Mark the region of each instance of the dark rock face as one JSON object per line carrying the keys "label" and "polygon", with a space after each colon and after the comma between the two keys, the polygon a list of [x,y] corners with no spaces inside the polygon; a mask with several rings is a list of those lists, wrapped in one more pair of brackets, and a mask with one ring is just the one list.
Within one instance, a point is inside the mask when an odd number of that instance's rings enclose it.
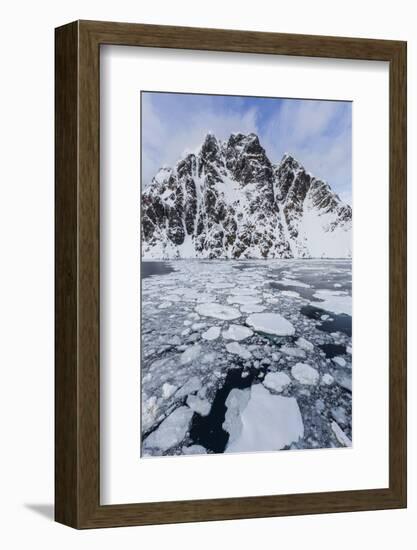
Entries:
{"label": "dark rock face", "polygon": [[198,155],[190,154],[178,162],[175,169],[162,168],[142,194],[142,234],[143,256],[151,258],[259,258],[326,257],[350,257],[351,207],[343,203],[326,183],[313,177],[291,155],[285,155],[279,165],[272,165],[255,134],[246,135],[233,133],[226,142],[220,142],[211,134],[207,135]]}

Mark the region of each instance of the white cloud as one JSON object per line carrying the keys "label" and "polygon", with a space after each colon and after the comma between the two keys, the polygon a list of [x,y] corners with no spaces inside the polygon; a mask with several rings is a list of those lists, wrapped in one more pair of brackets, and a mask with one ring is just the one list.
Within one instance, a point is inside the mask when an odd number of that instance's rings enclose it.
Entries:
{"label": "white cloud", "polygon": [[241,132],[245,133],[258,132],[255,109],[250,109],[243,114],[232,112],[216,112],[214,108],[206,107],[200,111],[191,113],[183,119],[174,132],[170,123],[166,122],[156,111],[153,105],[151,96],[144,94],[142,98],[142,119],[143,131],[142,164],[144,185],[147,185],[161,166],[173,166],[179,159],[184,152],[194,151],[199,148],[208,132],[212,132],[219,139],[227,139],[232,132]]}
{"label": "white cloud", "polygon": [[351,177],[351,136],[350,125],[346,123],[346,116],[340,121],[342,105],[336,102],[322,101],[286,101],[281,109],[273,119],[268,123],[264,133],[265,147],[272,157],[279,160],[284,152],[289,152],[302,163],[307,170],[317,177],[326,180],[339,195],[343,192],[345,197],[350,197]]}
{"label": "white cloud", "polygon": [[143,183],[146,187],[161,166],[172,166],[187,152],[194,152],[199,149],[207,133],[212,132],[220,139],[227,139],[232,132],[257,133],[271,161],[277,163],[285,152],[289,152],[303,164],[307,170],[319,178],[326,180],[340,196],[351,202],[351,130],[345,104],[327,101],[287,100],[280,102],[280,108],[268,113],[269,119],[264,117],[260,125],[260,111],[254,106],[248,109],[230,108],[215,97],[203,96],[197,103],[194,97],[192,105],[183,97],[177,102],[158,103],[158,110],[153,102],[157,95],[142,94],[143,147],[142,154]]}

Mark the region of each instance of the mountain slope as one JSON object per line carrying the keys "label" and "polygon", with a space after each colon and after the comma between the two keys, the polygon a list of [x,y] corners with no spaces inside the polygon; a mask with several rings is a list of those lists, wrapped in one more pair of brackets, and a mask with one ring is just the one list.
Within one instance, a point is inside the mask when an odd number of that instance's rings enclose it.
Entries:
{"label": "mountain slope", "polygon": [[256,134],[243,135],[233,133],[226,142],[219,141],[211,134],[207,135],[198,153],[188,155],[173,168],[162,168],[142,194],[142,254],[145,259],[197,258],[276,258],[351,257],[352,208],[341,201],[326,183],[310,175],[291,155],[285,155],[278,165],[271,164]]}

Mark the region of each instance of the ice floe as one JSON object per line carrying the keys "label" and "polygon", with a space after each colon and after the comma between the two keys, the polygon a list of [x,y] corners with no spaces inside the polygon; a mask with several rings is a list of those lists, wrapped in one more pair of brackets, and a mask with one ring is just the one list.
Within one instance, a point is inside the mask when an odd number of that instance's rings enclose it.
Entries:
{"label": "ice floe", "polygon": [[217,339],[220,335],[220,328],[216,326],[214,326],[203,332],[202,335],[201,335],[203,339],[210,341]]}
{"label": "ice floe", "polygon": [[329,385],[333,384],[334,380],[333,376],[328,373],[325,373],[322,378],[321,382],[325,385]]}
{"label": "ice floe", "polygon": [[181,406],[173,411],[144,441],[144,450],[155,448],[161,451],[165,451],[179,444],[184,439],[189,427],[191,419],[194,413],[189,407]]}
{"label": "ice floe", "polygon": [[189,407],[195,412],[202,416],[206,416],[210,413],[211,405],[209,401],[205,399],[201,399],[200,397],[193,395],[189,395],[186,402]]}
{"label": "ice floe", "polygon": [[[230,435],[225,452],[248,452],[281,450],[302,438],[304,434],[303,422],[298,404],[294,397],[285,397],[271,394],[262,384],[255,384],[248,390],[235,390],[232,403],[226,401],[227,411],[223,427]],[[229,414],[229,406],[233,412]]]}
{"label": "ice floe", "polygon": [[285,291],[281,291],[281,295],[288,297],[295,298],[300,298],[300,294],[298,292],[289,290],[283,290]]}
{"label": "ice floe", "polygon": [[260,331],[269,334],[281,336],[292,336],[295,332],[295,328],[290,322],[281,315],[277,313],[259,313],[250,315],[246,320],[246,323],[256,331]]}
{"label": "ice floe", "polygon": [[142,406],[142,429],[145,431],[149,429],[154,423],[159,411],[158,406],[158,401],[156,396],[152,396],[147,399],[144,399],[144,402]]}
{"label": "ice floe", "polygon": [[311,285],[295,280],[291,280],[287,278],[288,279],[282,279],[278,281],[277,282],[282,285],[291,287],[310,288]]}
{"label": "ice floe", "polygon": [[233,388],[230,392],[226,399],[225,404],[226,408],[225,419],[222,426],[225,431],[229,433],[229,439],[228,444],[232,445],[242,432],[242,413],[246,406],[250,398],[250,389],[241,389]]}
{"label": "ice floe", "polygon": [[241,304],[245,305],[250,304],[256,304],[260,302],[261,298],[257,296],[247,295],[231,295],[233,296],[228,296],[227,301],[228,303],[233,304]]}
{"label": "ice floe", "polygon": [[184,365],[185,364],[192,362],[194,360],[200,355],[201,351],[201,346],[197,344],[193,345],[188,348],[181,354],[180,359],[180,363]]}
{"label": "ice floe", "polygon": [[347,364],[346,360],[342,357],[340,356],[336,356],[332,358],[333,362],[337,364],[337,365],[341,367],[345,367]]}
{"label": "ice floe", "polygon": [[240,317],[241,315],[240,311],[233,307],[227,305],[216,303],[204,303],[195,307],[195,309],[200,315],[204,316],[211,317],[223,320],[232,320]]}
{"label": "ice floe", "polygon": [[316,385],[319,380],[319,374],[317,370],[310,365],[306,363],[299,362],[294,365],[291,370],[292,376],[302,384],[311,385]]}
{"label": "ice floe", "polygon": [[286,374],[282,372],[275,372],[266,374],[265,379],[264,377],[263,383],[268,389],[272,389],[278,393],[281,393],[291,382],[290,377]]}
{"label": "ice floe", "polygon": [[187,455],[198,455],[207,454],[207,450],[202,446],[197,444],[186,447],[182,447],[182,454]]}
{"label": "ice floe", "polygon": [[188,395],[192,393],[194,393],[200,390],[202,386],[202,382],[197,376],[193,376],[176,392],[175,397],[178,398],[186,397]]}
{"label": "ice floe", "polygon": [[256,304],[245,304],[240,306],[240,310],[244,313],[259,313],[265,310],[265,306],[260,305]]}
{"label": "ice floe", "polygon": [[253,331],[247,327],[240,325],[231,324],[227,330],[222,333],[223,338],[228,339],[239,341],[247,338],[252,336]]}
{"label": "ice floe", "polygon": [[344,292],[342,291],[320,290],[314,293],[313,297],[321,301],[311,301],[310,304],[315,307],[338,314],[352,315],[352,297]]}
{"label": "ice floe", "polygon": [[351,447],[352,443],[350,439],[335,421],[332,421],[331,426],[332,429],[336,437],[336,438],[340,444],[346,447]]}
{"label": "ice floe", "polygon": [[306,351],[313,351],[314,349],[314,345],[303,337],[299,337],[296,341],[297,346],[298,346]]}
{"label": "ice floe", "polygon": [[295,347],[287,345],[283,345],[280,349],[281,352],[285,354],[293,357],[304,358],[306,357],[306,352],[302,349],[298,347]]}
{"label": "ice floe", "polygon": [[177,389],[177,386],[170,384],[167,382],[165,382],[162,387],[162,396],[166,399],[167,399],[173,395]]}
{"label": "ice floe", "polygon": [[208,352],[201,357],[201,362],[204,364],[211,363],[215,361],[216,357],[217,354],[214,352]]}
{"label": "ice floe", "polygon": [[237,355],[243,359],[250,359],[252,356],[251,352],[247,350],[248,349],[237,342],[232,342],[225,345],[226,349],[229,353]]}

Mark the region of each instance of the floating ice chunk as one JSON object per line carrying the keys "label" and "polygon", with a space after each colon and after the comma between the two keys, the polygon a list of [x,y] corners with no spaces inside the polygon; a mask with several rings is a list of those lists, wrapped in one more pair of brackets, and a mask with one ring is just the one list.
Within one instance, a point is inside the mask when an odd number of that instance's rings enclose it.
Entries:
{"label": "floating ice chunk", "polygon": [[202,386],[202,383],[199,377],[195,376],[193,376],[179,389],[175,395],[175,397],[180,399],[192,393],[194,393],[200,390]]}
{"label": "floating ice chunk", "polygon": [[275,362],[279,361],[280,357],[280,354],[279,354],[275,352],[274,351],[271,355],[273,361]]}
{"label": "floating ice chunk", "polygon": [[215,303],[204,303],[206,304],[197,305],[195,309],[200,315],[211,317],[223,320],[232,320],[237,318],[241,316],[240,311],[233,307],[226,305]]}
{"label": "floating ice chunk", "polygon": [[348,421],[346,411],[343,407],[339,406],[331,409],[331,414],[334,420],[340,425],[346,425]]}
{"label": "floating ice chunk", "polygon": [[306,351],[313,351],[314,349],[314,345],[303,337],[299,337],[296,342],[297,346],[298,346]]}
{"label": "floating ice chunk", "polygon": [[346,352],[349,354],[352,354],[352,350],[351,346],[347,346],[346,348]]}
{"label": "floating ice chunk", "polygon": [[334,374],[335,379],[338,385],[352,393],[352,378],[348,374],[344,372],[340,373],[337,370]]}
{"label": "floating ice chunk", "polygon": [[184,329],[181,333],[181,336],[186,336],[190,334],[191,330],[190,328],[188,328]]}
{"label": "floating ice chunk", "polygon": [[225,419],[222,426],[224,430],[229,433],[229,445],[239,438],[243,427],[241,416],[243,411],[247,405],[250,398],[250,389],[245,389],[241,390],[236,388],[231,390],[225,401],[226,410]]}
{"label": "floating ice chunk", "polygon": [[158,359],[153,362],[150,367],[150,370],[158,370],[162,367],[168,363],[169,359],[167,358],[161,358],[163,359]]}
{"label": "floating ice chunk", "polygon": [[245,378],[249,376],[250,372],[248,371],[242,371],[241,376],[241,378]]}
{"label": "floating ice chunk", "polygon": [[191,409],[185,406],[183,406],[178,408],[165,419],[156,430],[149,435],[144,441],[144,449],[151,449],[153,448],[165,451],[179,444],[184,438],[187,432],[193,413]]}
{"label": "floating ice chunk", "polygon": [[[246,452],[279,450],[302,438],[304,434],[304,427],[299,407],[295,398],[273,395],[261,384],[255,384],[248,390],[233,390],[226,401],[227,410],[223,427],[230,435],[225,452]],[[233,391],[241,394],[234,394],[234,400],[228,403],[229,398]],[[231,408],[232,412],[228,413]]]}
{"label": "floating ice chunk", "polygon": [[215,326],[212,326],[206,331],[202,333],[202,338],[209,341],[214,340],[218,338],[220,334],[220,328]]}
{"label": "floating ice chunk", "polygon": [[240,310],[245,313],[259,313],[265,310],[265,307],[261,305],[255,304],[246,304],[241,306],[240,305]]}
{"label": "floating ice chunk", "polygon": [[333,384],[334,380],[333,375],[332,377],[329,373],[325,373],[322,378],[321,382],[325,385],[329,385]]}
{"label": "floating ice chunk", "polygon": [[281,393],[291,382],[290,377],[286,374],[282,372],[276,372],[272,373],[268,373],[265,377],[263,384],[269,389],[276,391],[277,393]]}
{"label": "floating ice chunk", "polygon": [[291,286],[303,288],[311,288],[311,285],[296,280],[292,280],[286,279],[285,278],[278,281],[279,284],[287,286]]}
{"label": "floating ice chunk", "polygon": [[257,290],[252,288],[248,288],[236,287],[230,291],[231,293],[232,294],[246,296],[250,296],[255,295],[257,294]]}
{"label": "floating ice chunk", "polygon": [[260,313],[251,315],[245,320],[248,325],[253,327],[255,331],[259,331],[280,336],[289,336],[294,335],[295,331],[294,326],[289,321],[279,314],[275,313]]}
{"label": "floating ice chunk", "polygon": [[206,325],[206,323],[194,323],[191,327],[192,330],[194,331],[198,331],[205,327]]}
{"label": "floating ice chunk", "polygon": [[327,314],[323,314],[325,315],[321,315],[320,319],[322,320],[326,320],[329,319],[330,316]]}
{"label": "floating ice chunk", "polygon": [[210,413],[211,405],[208,400],[199,398],[198,396],[193,395],[189,395],[186,402],[189,407],[195,412],[202,416],[206,416]]}
{"label": "floating ice chunk", "polygon": [[342,286],[342,284],[338,283],[334,283],[333,287],[334,286],[336,288],[341,288]]}
{"label": "floating ice chunk", "polygon": [[185,455],[192,455],[207,454],[207,451],[203,446],[195,444],[197,445],[192,445],[188,447],[183,447],[182,450],[182,454]]}
{"label": "floating ice chunk", "polygon": [[317,384],[319,379],[319,375],[318,371],[306,363],[299,362],[295,364],[292,368],[291,372],[293,377],[298,380],[302,384],[313,385]]}
{"label": "floating ice chunk", "polygon": [[332,421],[331,426],[332,429],[337,439],[340,444],[346,447],[350,447],[352,446],[352,442],[349,438],[335,421]]}
{"label": "floating ice chunk", "polygon": [[207,288],[216,289],[226,289],[233,288],[233,283],[221,282],[218,282],[214,283],[207,283]]}
{"label": "floating ice chunk", "polygon": [[165,382],[162,387],[162,394],[165,399],[167,399],[173,395],[177,389],[177,386],[170,384],[167,382]]}
{"label": "floating ice chunk", "polygon": [[195,320],[199,320],[200,318],[200,317],[197,313],[193,312],[192,312],[188,314],[188,317],[191,319]]}
{"label": "floating ice chunk", "polygon": [[164,309],[169,308],[172,304],[172,302],[166,301],[164,302],[163,302],[157,307],[160,309]]}
{"label": "floating ice chunk", "polygon": [[254,304],[258,303],[261,299],[257,296],[247,295],[233,295],[235,296],[230,296],[227,298],[227,302],[231,304]]}
{"label": "floating ice chunk", "polygon": [[183,289],[182,296],[183,294],[183,299],[187,301],[194,301],[198,299],[201,295],[202,294],[193,289]]}
{"label": "floating ice chunk", "polygon": [[175,346],[179,346],[181,343],[181,342],[180,338],[176,335],[173,336],[173,337],[168,340],[168,344]]}
{"label": "floating ice chunk", "polygon": [[192,321],[191,321],[187,319],[188,320],[184,320],[183,324],[185,325],[183,326],[190,326],[192,323]]}
{"label": "floating ice chunk", "polygon": [[333,362],[334,362],[341,367],[345,367],[347,363],[346,364],[346,360],[342,357],[340,356],[336,356],[332,358]]}
{"label": "floating ice chunk", "polygon": [[246,348],[237,342],[231,342],[225,346],[228,352],[232,354],[235,354],[239,356],[243,359],[249,359],[253,356],[252,355]]}
{"label": "floating ice chunk", "polygon": [[196,359],[199,355],[201,351],[201,346],[197,344],[193,345],[188,348],[181,354],[180,359],[180,363],[183,365],[191,362]]}
{"label": "floating ice chunk", "polygon": [[180,302],[181,300],[181,298],[176,294],[170,294],[166,296],[166,300],[170,302]]}
{"label": "floating ice chunk", "polygon": [[292,347],[287,345],[283,345],[280,349],[281,352],[293,357],[304,358],[306,357],[306,354],[304,350],[297,347]]}
{"label": "floating ice chunk", "polygon": [[231,324],[227,331],[223,331],[222,336],[226,339],[230,339],[240,341],[249,337],[253,335],[253,331],[247,327],[241,325],[237,325]]}
{"label": "floating ice chunk", "polygon": [[285,291],[281,291],[281,295],[288,297],[299,298],[300,298],[300,294],[298,292],[289,290],[283,290]]}
{"label": "floating ice chunk", "polygon": [[342,291],[322,290],[318,290],[313,296],[321,301],[311,301],[310,304],[315,307],[338,314],[343,314],[352,315],[352,297],[344,292]]}
{"label": "floating ice chunk", "polygon": [[211,363],[215,361],[216,357],[216,353],[214,352],[209,352],[202,356],[201,361],[204,364]]}
{"label": "floating ice chunk", "polygon": [[198,297],[196,298],[196,302],[199,303],[204,303],[213,301],[213,303],[216,299],[216,297],[214,295],[206,293],[199,293]]}
{"label": "floating ice chunk", "polygon": [[159,412],[158,401],[156,396],[151,396],[149,399],[145,400],[143,405],[142,412],[142,429],[145,430],[149,429],[155,421],[156,418]]}

